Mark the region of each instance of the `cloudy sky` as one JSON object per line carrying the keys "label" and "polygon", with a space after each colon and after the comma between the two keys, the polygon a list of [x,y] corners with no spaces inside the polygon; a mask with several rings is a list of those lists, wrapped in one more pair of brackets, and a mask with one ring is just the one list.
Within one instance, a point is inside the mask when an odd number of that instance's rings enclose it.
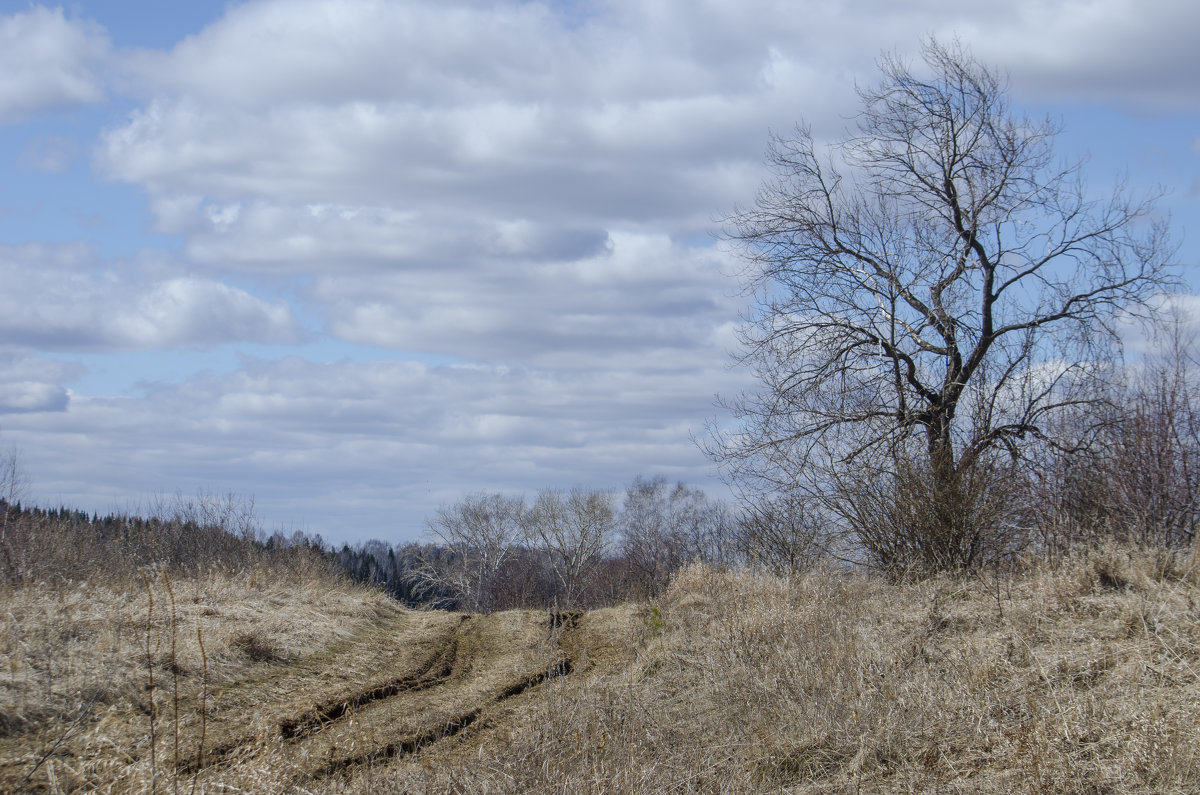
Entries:
{"label": "cloudy sky", "polygon": [[1163,185],[1192,285],[1200,248],[1200,5],[1190,0],[911,0],[390,0],[270,0],[169,3],[86,0],[61,7],[0,1],[0,445],[17,446],[36,501],[106,511],[144,504],[154,495],[201,490],[252,495],[266,525],[320,532],[329,540],[410,539],[436,505],[478,488],[530,493],[544,486],[620,487],[640,472],[720,489],[692,438],[716,412],[712,396],[737,390],[745,377],[727,366],[741,299],[715,235],[719,214],[753,198],[767,135],[806,119],[820,138],[839,135],[856,106],[854,85],[872,82],[880,52],[916,53],[922,36],[959,37],[980,58],[1010,73],[1012,97],[1024,110],[1061,120],[1063,155],[1088,155],[1091,184],[1101,191],[1124,173],[1135,190]]}

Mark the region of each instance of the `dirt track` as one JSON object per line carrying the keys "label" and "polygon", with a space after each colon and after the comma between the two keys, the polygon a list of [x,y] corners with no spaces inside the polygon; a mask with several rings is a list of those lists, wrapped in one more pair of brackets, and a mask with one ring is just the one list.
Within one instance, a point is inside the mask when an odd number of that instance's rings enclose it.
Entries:
{"label": "dirt track", "polygon": [[[639,634],[632,607],[582,613],[513,610],[484,616],[396,609],[383,612],[359,633],[298,661],[261,661],[228,681],[211,685],[190,671],[181,684],[177,723],[173,702],[159,703],[152,779],[172,789],[167,782],[234,783],[260,779],[265,772],[271,780],[309,788],[386,763],[399,763],[425,749],[452,754],[473,750],[548,682],[624,663],[632,657]],[[59,770],[75,770],[75,785],[35,777],[22,787],[30,791],[117,791],[145,778],[150,753],[147,707],[143,704],[108,712],[54,750]],[[28,770],[29,754],[13,754],[0,770],[0,789],[12,790],[22,769]],[[166,671],[157,674],[160,688],[168,681]]]}

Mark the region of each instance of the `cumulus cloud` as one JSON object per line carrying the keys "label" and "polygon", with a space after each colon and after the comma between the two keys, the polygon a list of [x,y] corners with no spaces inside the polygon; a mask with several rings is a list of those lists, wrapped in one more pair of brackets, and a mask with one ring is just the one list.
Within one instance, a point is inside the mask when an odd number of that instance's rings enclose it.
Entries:
{"label": "cumulus cloud", "polygon": [[208,346],[231,341],[264,342],[295,342],[301,335],[290,309],[280,302],[267,302],[243,290],[213,280],[182,275],[151,276],[112,269],[98,259],[90,248],[80,245],[47,246],[32,244],[18,247],[0,246],[0,278],[7,287],[0,295],[0,333],[8,344],[56,350],[118,350]]}
{"label": "cumulus cloud", "polygon": [[100,64],[110,51],[106,31],[94,23],[65,17],[61,8],[52,9],[36,5],[25,11],[0,17],[0,123],[21,120],[41,111],[63,106],[104,101],[105,93],[99,70]]}
{"label": "cumulus cloud", "polygon": [[517,219],[491,218],[485,216],[437,215],[426,210],[404,212],[391,207],[314,203],[300,206],[273,204],[261,200],[247,203],[185,202],[160,210],[160,218],[171,216],[170,229],[187,232],[187,252],[194,261],[211,265],[285,274],[323,273],[335,269],[339,274],[364,276],[381,268],[396,270],[436,267],[460,269],[483,259],[524,259],[531,262],[586,257],[604,248],[608,235],[601,229]]}
{"label": "cumulus cloud", "polygon": [[1152,357],[1180,355],[1193,358],[1200,352],[1195,346],[1194,340],[1200,339],[1200,295],[1189,293],[1163,293],[1153,302],[1157,323],[1150,327],[1143,318],[1125,317],[1117,328],[1125,351],[1136,357],[1148,356]]}
{"label": "cumulus cloud", "polygon": [[[382,107],[281,106],[266,114],[215,107],[196,108],[192,100],[162,100],[136,113],[126,125],[107,134],[97,154],[98,167],[113,177],[145,185],[154,197],[174,201],[182,197],[228,204],[258,198],[277,206],[300,208],[314,203],[384,207],[396,212],[470,219],[484,214],[591,225],[654,221],[672,226],[703,223],[711,206],[724,198],[732,177],[742,177],[741,191],[751,189],[758,172],[740,165],[758,160],[768,123],[762,107],[743,109],[730,102],[705,110],[677,107],[633,106],[606,108],[469,106],[445,109],[413,107],[400,100]],[[176,229],[184,217],[160,214],[165,229]]]}
{"label": "cumulus cloud", "polygon": [[740,376],[713,362],[680,362],[674,371],[661,371],[653,361],[636,370],[618,367],[587,372],[472,365],[434,366],[402,361],[320,363],[292,357],[277,361],[247,360],[236,372],[198,376],[181,383],[150,386],[143,396],[116,398],[74,396],[68,413],[50,420],[34,414],[10,418],[4,433],[28,450],[38,489],[104,508],[103,494],[167,492],[201,486],[211,490],[244,492],[251,483],[260,511],[278,521],[314,522],[316,529],[337,538],[416,537],[422,520],[440,504],[482,486],[516,492],[581,483],[618,489],[640,471],[711,484],[709,466],[687,435],[709,412],[711,390],[738,388]]}
{"label": "cumulus cloud", "polygon": [[[598,16],[575,28],[544,4],[377,3],[302,1],[244,4],[213,27],[139,66],[154,99],[103,138],[96,163],[113,177],[143,184],[157,195],[190,195],[228,203],[255,197],[293,206],[314,202],[391,207],[398,211],[469,218],[481,214],[605,225],[617,221],[702,222],[729,186],[730,174],[755,179],[735,164],[758,161],[766,128],[781,119],[790,124],[793,102],[804,96],[817,103],[825,83],[839,79],[835,68],[789,69],[769,38],[714,38],[714,27],[727,23],[728,10],[691,7],[668,25],[664,18],[631,40],[620,19]],[[760,34],[781,23],[762,19],[754,24]]]}
{"label": "cumulus cloud", "polygon": [[720,357],[722,352],[709,346],[712,330],[737,313],[738,302],[728,296],[730,284],[722,274],[722,261],[711,248],[691,249],[673,242],[665,235],[614,233],[603,251],[582,259],[535,264],[498,260],[475,270],[471,283],[464,285],[436,270],[399,273],[361,281],[322,277],[316,280],[309,293],[328,312],[330,333],[354,342],[407,350],[421,350],[492,361],[542,362],[550,358],[582,368],[613,354],[673,350],[676,356]]}
{"label": "cumulus cloud", "polygon": [[1193,31],[1200,27],[1200,7],[1193,3],[1171,1],[1101,0],[1089,3],[1062,2],[1054,3],[1026,0],[1020,3],[996,8],[1012,15],[1010,23],[986,31],[973,25],[967,40],[974,44],[976,55],[1009,68],[1017,87],[1027,95],[1047,101],[1099,101],[1151,111],[1192,112],[1200,103],[1200,88],[1193,76],[1200,71],[1200,50],[1196,49]]}
{"label": "cumulus cloud", "polygon": [[0,414],[36,412],[64,412],[68,404],[68,392],[62,383],[72,374],[72,368],[63,364],[33,357],[0,351]]}
{"label": "cumulus cloud", "polygon": [[268,0],[232,6],[224,18],[165,53],[146,52],[128,60],[128,69],[151,100],[103,136],[95,161],[105,174],[147,187],[164,230],[195,233],[201,254],[216,246],[203,229],[207,204],[241,205],[270,232],[273,212],[298,217],[311,203],[376,209],[445,226],[457,218],[469,229],[480,218],[522,219],[599,228],[651,223],[675,233],[692,234],[705,227],[715,209],[753,192],[767,130],[788,128],[803,115],[821,135],[838,135],[854,107],[854,81],[871,79],[873,61],[883,49],[913,53],[922,36],[960,37],[988,61],[1013,71],[1017,90],[1037,98],[1093,97],[1195,106],[1197,55],[1186,34],[1193,28],[1171,15],[1200,16],[1200,10],[1114,0],[1079,9],[1075,3],[1020,2],[1015,8],[934,0],[915,6],[864,0],[846,4],[752,0],[743,3],[624,0],[585,8],[582,18],[551,4],[422,1],[400,4],[363,0]]}

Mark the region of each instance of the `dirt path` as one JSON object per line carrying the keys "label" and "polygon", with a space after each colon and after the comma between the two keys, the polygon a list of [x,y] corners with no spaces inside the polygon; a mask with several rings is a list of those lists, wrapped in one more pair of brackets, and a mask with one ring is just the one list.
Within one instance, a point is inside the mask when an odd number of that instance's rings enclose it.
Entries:
{"label": "dirt path", "polygon": [[[403,651],[393,650],[390,668],[399,674],[372,679],[355,688],[346,687],[305,707],[299,701],[276,709],[270,723],[273,738],[250,732],[218,744],[204,758],[180,767],[180,775],[228,778],[262,764],[264,755],[271,756],[271,764],[290,770],[295,785],[347,774],[453,740],[462,742],[469,729],[480,735],[499,721],[509,702],[552,679],[568,676],[590,665],[572,658],[585,650],[577,636],[582,612],[510,611],[484,616],[438,613],[415,614],[423,620],[418,634],[411,625],[394,627],[395,637],[405,636],[411,641]],[[318,693],[309,689],[309,700]]]}
{"label": "dirt path", "polygon": [[154,749],[151,753],[148,702],[113,705],[53,747],[53,762],[24,779],[45,741],[40,737],[10,738],[0,773],[0,791],[59,792],[174,791],[179,788],[297,791],[336,785],[337,779],[439,747],[468,751],[507,722],[538,689],[553,680],[571,680],[631,659],[637,642],[632,607],[593,612],[516,610],[482,616],[397,608],[382,610],[348,637],[298,659],[259,661],[217,684],[194,675],[180,676],[178,693],[164,694],[165,672],[159,672]]}

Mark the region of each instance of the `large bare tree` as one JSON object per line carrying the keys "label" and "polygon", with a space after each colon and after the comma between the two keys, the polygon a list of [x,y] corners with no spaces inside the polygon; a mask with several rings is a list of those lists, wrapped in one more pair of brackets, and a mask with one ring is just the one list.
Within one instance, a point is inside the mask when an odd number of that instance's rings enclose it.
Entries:
{"label": "large bare tree", "polygon": [[1049,422],[1057,411],[1096,399],[1088,384],[1117,349],[1117,327],[1172,283],[1166,225],[1155,218],[1153,196],[1133,199],[1120,187],[1098,201],[1086,190],[1078,163],[1061,163],[1053,151],[1054,125],[1017,116],[1009,108],[1004,80],[957,47],[929,41],[923,51],[926,69],[915,70],[894,56],[881,61],[882,82],[859,92],[863,104],[853,133],[820,148],[807,128],[772,140],[767,158],[773,173],[751,207],[734,209],[725,228],[745,258],[744,282],[754,301],[741,332],[743,362],[756,374],[760,389],[723,400],[739,421],[735,429],[716,430],[710,450],[733,479],[750,492],[798,494],[873,563],[885,566],[973,566],[1006,531],[1000,517],[1013,502],[997,472],[1021,458],[1033,441],[1052,441]]}

